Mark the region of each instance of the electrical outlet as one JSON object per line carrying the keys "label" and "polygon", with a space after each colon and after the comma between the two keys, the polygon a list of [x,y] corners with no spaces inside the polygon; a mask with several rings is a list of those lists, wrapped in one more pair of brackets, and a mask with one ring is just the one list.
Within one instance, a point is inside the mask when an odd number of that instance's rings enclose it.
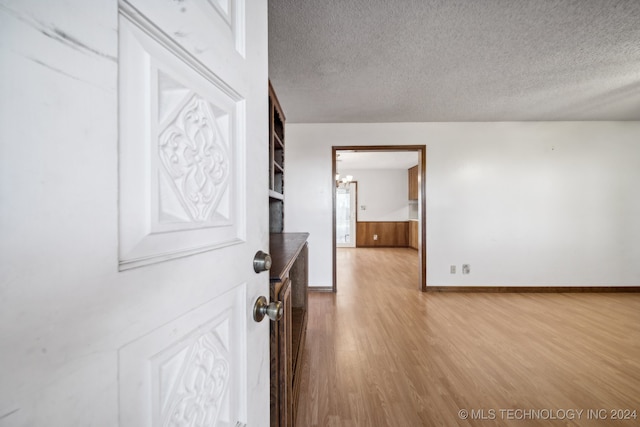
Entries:
{"label": "electrical outlet", "polygon": [[378,235],[376,234],[373,235],[373,240],[376,241],[378,240]]}
{"label": "electrical outlet", "polygon": [[470,264],[463,264],[462,267],[462,274],[470,274]]}
{"label": "electrical outlet", "polygon": [[456,267],[455,265],[451,265],[450,268],[450,274],[456,274]]}

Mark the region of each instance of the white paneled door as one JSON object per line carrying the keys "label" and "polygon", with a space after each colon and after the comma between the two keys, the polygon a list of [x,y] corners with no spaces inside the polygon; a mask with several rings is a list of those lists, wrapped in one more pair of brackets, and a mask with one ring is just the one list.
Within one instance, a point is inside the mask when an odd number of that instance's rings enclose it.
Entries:
{"label": "white paneled door", "polygon": [[254,253],[268,249],[267,167],[268,163],[267,0],[121,0],[20,1],[0,0],[1,159],[0,163],[0,426],[186,426],[267,426],[269,422],[269,320],[257,324],[252,317],[253,304],[260,295],[268,295],[268,274],[253,272]]}

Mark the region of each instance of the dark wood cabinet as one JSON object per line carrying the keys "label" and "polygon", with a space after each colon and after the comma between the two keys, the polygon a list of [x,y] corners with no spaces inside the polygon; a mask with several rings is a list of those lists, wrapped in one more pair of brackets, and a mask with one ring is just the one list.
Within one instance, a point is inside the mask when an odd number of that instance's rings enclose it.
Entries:
{"label": "dark wood cabinet", "polygon": [[273,262],[270,271],[270,300],[282,302],[283,314],[280,320],[270,324],[270,337],[271,427],[291,427],[295,425],[300,379],[299,375],[307,323],[308,255],[307,241],[308,233],[284,233],[285,173],[285,117],[272,85],[269,82],[269,204],[270,254]]}
{"label": "dark wood cabinet", "polygon": [[418,242],[419,244],[419,224],[417,220],[410,220],[409,223],[409,242],[408,246],[414,249],[419,249]]}
{"label": "dark wood cabinet", "polygon": [[419,188],[419,169],[417,165],[408,170],[408,200],[418,200]]}
{"label": "dark wood cabinet", "polygon": [[301,363],[306,333],[308,298],[308,247],[307,243],[308,233],[282,233],[270,235],[270,251],[272,258],[272,264],[270,278],[270,299],[276,301],[280,301],[283,306],[283,315],[279,322],[271,322],[271,427],[291,427],[295,425],[299,392]]}

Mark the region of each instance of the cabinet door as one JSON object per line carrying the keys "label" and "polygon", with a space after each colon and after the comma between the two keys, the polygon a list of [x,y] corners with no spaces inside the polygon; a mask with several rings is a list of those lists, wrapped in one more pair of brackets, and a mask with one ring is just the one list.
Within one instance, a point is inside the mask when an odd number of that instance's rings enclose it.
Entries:
{"label": "cabinet door", "polygon": [[286,427],[293,426],[295,422],[292,412],[292,357],[291,338],[292,328],[291,322],[292,316],[290,279],[286,279],[280,292],[279,299],[283,305],[283,316],[279,324],[279,331],[280,337],[279,348],[280,352],[279,357],[280,366],[279,368],[280,404],[281,427]]}
{"label": "cabinet door", "polygon": [[409,221],[409,246],[414,249],[418,249],[418,231],[419,229],[418,224],[419,226],[418,221]]}
{"label": "cabinet door", "polygon": [[289,427],[294,425],[292,410],[292,373],[291,360],[292,356],[291,341],[291,281],[287,278],[279,289],[274,299],[281,302],[283,306],[283,314],[279,322],[271,322],[271,427]]}
{"label": "cabinet door", "polygon": [[418,182],[419,174],[418,166],[416,165],[408,170],[408,200],[418,200],[419,186]]}

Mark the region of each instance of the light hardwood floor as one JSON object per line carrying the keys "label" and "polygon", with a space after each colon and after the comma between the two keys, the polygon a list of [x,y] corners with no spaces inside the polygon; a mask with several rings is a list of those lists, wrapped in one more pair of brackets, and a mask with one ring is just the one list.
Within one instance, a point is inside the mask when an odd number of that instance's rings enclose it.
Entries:
{"label": "light hardwood floor", "polygon": [[[338,254],[338,294],[311,293],[309,297],[309,323],[303,359],[302,382],[297,421],[297,427],[328,426],[493,426],[506,425],[529,426],[640,426],[640,294],[544,294],[422,293],[417,290],[417,254],[413,249],[339,249]],[[613,420],[611,410],[636,410],[637,420]],[[461,420],[460,410],[469,410],[469,419]],[[485,420],[471,420],[480,416],[481,409]]]}

